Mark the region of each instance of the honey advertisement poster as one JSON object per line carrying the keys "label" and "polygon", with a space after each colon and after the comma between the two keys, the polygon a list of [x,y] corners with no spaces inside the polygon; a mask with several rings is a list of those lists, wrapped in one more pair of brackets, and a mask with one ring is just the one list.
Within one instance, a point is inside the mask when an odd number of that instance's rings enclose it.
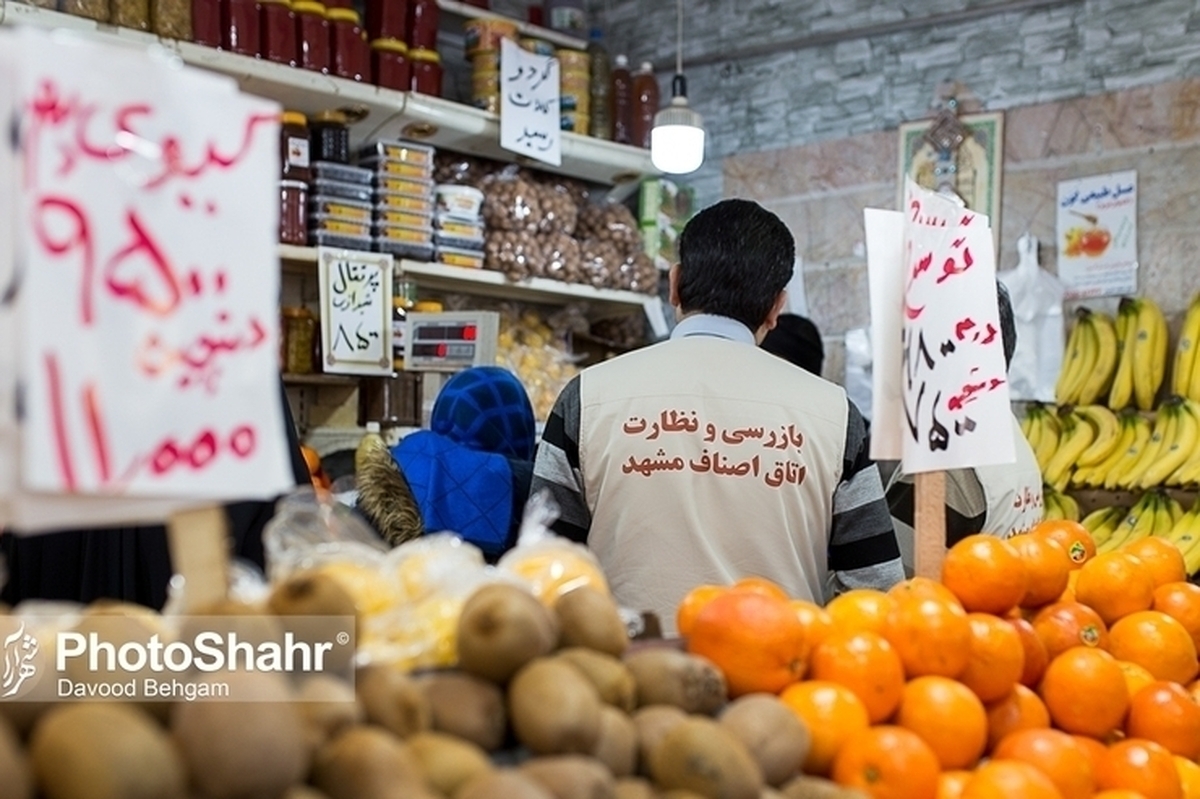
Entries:
{"label": "honey advertisement poster", "polygon": [[1067,300],[1135,293],[1137,286],[1137,175],[1135,170],[1063,181],[1058,184],[1057,201],[1057,230],[1058,276],[1065,286]]}

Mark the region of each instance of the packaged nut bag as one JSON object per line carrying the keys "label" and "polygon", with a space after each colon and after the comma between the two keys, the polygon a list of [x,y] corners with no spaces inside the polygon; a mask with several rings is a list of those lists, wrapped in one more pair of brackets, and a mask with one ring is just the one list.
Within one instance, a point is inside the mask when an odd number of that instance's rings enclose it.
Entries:
{"label": "packaged nut bag", "polygon": [[583,239],[597,239],[605,241],[617,248],[621,260],[632,257],[644,249],[643,241],[635,218],[630,210],[623,205],[613,202],[588,205],[580,210],[576,233],[577,237]]}
{"label": "packaged nut bag", "polygon": [[519,231],[496,229],[489,229],[486,235],[484,268],[504,273],[509,280],[518,281],[535,274],[544,258],[541,244],[536,233],[529,231]]}
{"label": "packaged nut bag", "polygon": [[506,169],[484,179],[480,186],[485,196],[482,211],[484,222],[489,231],[525,231],[536,234],[543,220],[542,193],[539,186],[521,177],[516,169]]}
{"label": "packaged nut bag", "polygon": [[571,283],[584,283],[581,248],[579,242],[564,232],[557,232],[542,237],[543,258],[535,275]]}
{"label": "packaged nut bag", "polygon": [[579,206],[566,187],[560,183],[553,181],[544,181],[540,185],[543,216],[539,231],[544,234],[561,233],[572,235],[576,230],[579,211]]}
{"label": "packaged nut bag", "polygon": [[611,240],[603,238],[589,238],[581,243],[583,282],[597,288],[615,287],[620,266],[624,261],[624,257],[618,248]]}

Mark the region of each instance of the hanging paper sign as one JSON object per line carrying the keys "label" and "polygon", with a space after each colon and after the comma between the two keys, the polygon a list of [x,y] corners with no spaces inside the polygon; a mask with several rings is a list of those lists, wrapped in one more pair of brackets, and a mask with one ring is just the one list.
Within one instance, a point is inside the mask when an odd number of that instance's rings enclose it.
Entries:
{"label": "hanging paper sign", "polygon": [[321,334],[324,371],[334,373],[374,375],[391,375],[393,370],[392,285],[393,260],[391,255],[320,248],[318,252]]}
{"label": "hanging paper sign", "polygon": [[1136,291],[1138,266],[1137,243],[1137,171],[1128,171],[1060,182],[1058,188],[1057,230],[1058,246],[1058,277],[1066,286],[1065,299],[1072,299],[1131,294]]}
{"label": "hanging paper sign", "polygon": [[500,107],[500,143],[503,148],[555,166],[561,166],[560,66],[557,59],[528,52],[509,39],[502,39],[501,44]]}
{"label": "hanging paper sign", "polygon": [[[164,62],[162,55],[22,30],[4,42],[18,64],[2,82],[14,85],[21,114],[16,235],[22,272],[17,296],[23,416],[20,431],[20,522],[32,526],[145,518],[133,499],[163,500],[152,513],[187,502],[274,497],[291,484],[278,391],[277,254],[278,106],[237,93],[232,81]],[[109,498],[104,511],[88,512],[97,505],[95,497]]]}

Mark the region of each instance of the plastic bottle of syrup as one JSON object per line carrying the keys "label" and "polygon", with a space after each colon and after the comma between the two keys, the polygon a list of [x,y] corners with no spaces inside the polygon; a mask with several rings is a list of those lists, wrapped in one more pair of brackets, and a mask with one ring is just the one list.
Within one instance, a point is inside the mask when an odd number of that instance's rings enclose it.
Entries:
{"label": "plastic bottle of syrup", "polygon": [[659,109],[659,90],[657,80],[651,62],[643,62],[633,77],[633,91],[631,136],[633,145],[649,149],[651,142],[651,134],[654,124],[654,119]]}
{"label": "plastic bottle of syrup", "polygon": [[611,88],[610,105],[613,128],[613,140],[619,143],[633,144],[632,122],[633,110],[633,80],[629,69],[628,60],[625,55],[616,55],[611,73]]}
{"label": "plastic bottle of syrup", "polygon": [[611,64],[608,53],[603,44],[602,31],[598,28],[592,28],[587,50],[590,57],[590,99],[591,117],[589,123],[589,135],[604,139],[613,139],[611,99],[612,88],[611,71]]}

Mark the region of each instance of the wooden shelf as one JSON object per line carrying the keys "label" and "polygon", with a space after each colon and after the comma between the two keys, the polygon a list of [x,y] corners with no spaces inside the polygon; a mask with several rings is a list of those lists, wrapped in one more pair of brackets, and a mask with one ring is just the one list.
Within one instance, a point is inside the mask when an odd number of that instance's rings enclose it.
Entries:
{"label": "wooden shelf", "polygon": [[284,384],[290,386],[307,386],[322,387],[326,386],[349,387],[357,387],[360,376],[333,374],[306,374],[284,373],[282,377]]}
{"label": "wooden shelf", "polygon": [[[350,126],[353,143],[382,138],[405,138],[422,141],[439,148],[511,162],[591,182],[617,187],[621,194],[629,192],[642,177],[656,174],[648,150],[572,133],[562,134],[562,166],[556,167],[524,159],[499,147],[499,116],[438,97],[394,91],[186,42],[162,39],[152,34],[98,23],[91,20],[6,0],[0,0],[0,24],[21,25],[76,31],[112,44],[140,47],[160,46],[177,55],[184,63],[231,77],[244,92],[269,98],[288,108],[311,114],[334,109],[348,110],[357,121]],[[440,2],[456,13],[466,8],[483,16],[488,12],[448,0]],[[554,32],[538,30],[536,35],[548,38]],[[583,42],[554,34],[579,45]]]}

